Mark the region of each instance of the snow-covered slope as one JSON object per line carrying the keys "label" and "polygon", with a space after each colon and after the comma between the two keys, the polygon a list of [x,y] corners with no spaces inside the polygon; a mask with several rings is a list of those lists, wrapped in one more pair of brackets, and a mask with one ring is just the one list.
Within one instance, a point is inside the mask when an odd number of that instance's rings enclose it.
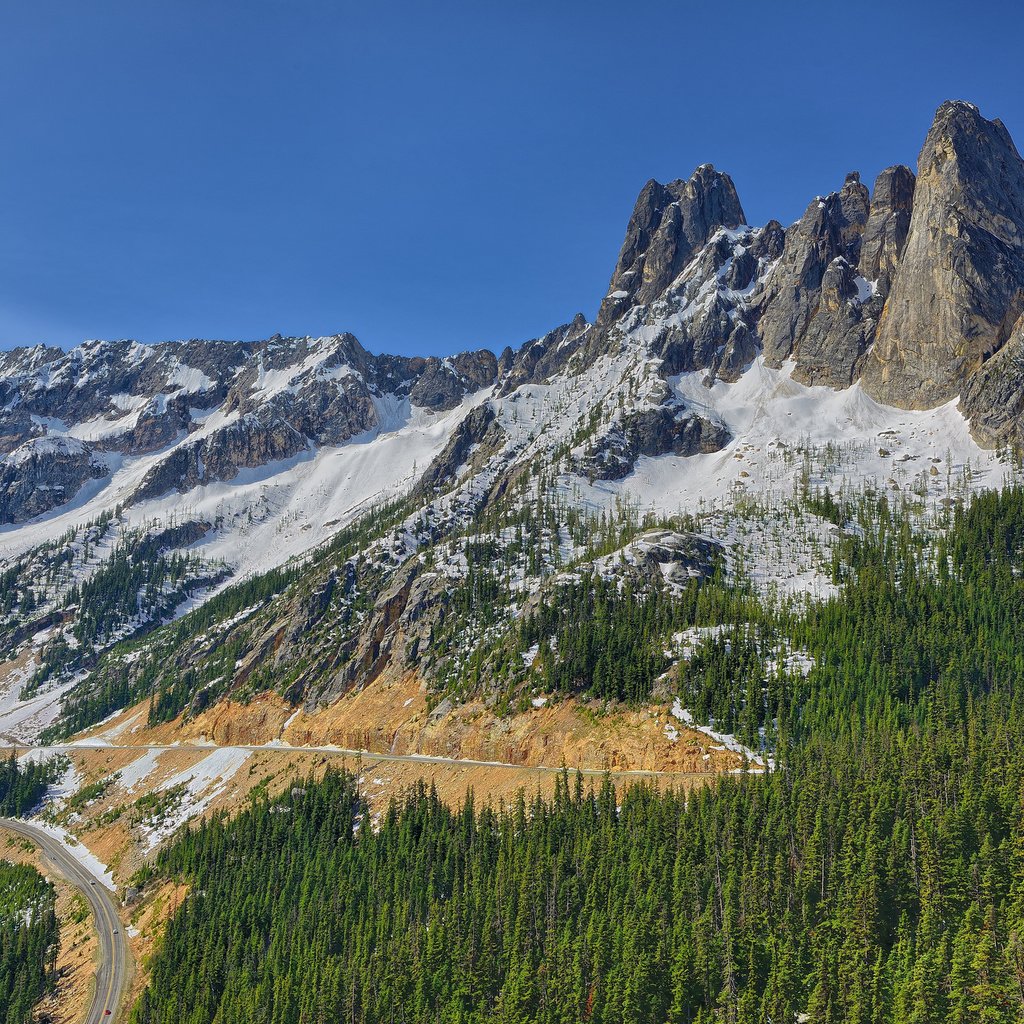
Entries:
{"label": "snow-covered slope", "polygon": [[[131,528],[189,519],[213,524],[211,530],[192,549],[206,557],[225,560],[232,568],[232,577],[264,571],[318,546],[365,508],[409,491],[420,473],[443,448],[455,426],[487,392],[467,396],[452,410],[434,412],[413,406],[408,399],[389,395],[373,399],[377,424],[340,445],[309,446],[293,456],[239,471],[230,481],[208,481],[183,492],[174,489],[158,497],[132,502],[141,482],[173,452],[186,443],[184,439],[156,453],[118,457],[116,468],[102,487],[92,486],[69,504],[24,523],[0,526],[0,559],[7,563],[37,546],[58,541],[67,531],[121,506],[120,522]],[[230,419],[218,410],[207,415],[187,440],[190,444],[216,434]]]}
{"label": "snow-covered slope", "polygon": [[[0,573],[8,592],[0,609],[0,642],[9,658],[0,723],[43,723],[64,690],[86,720],[158,678],[172,714],[191,701],[272,683],[315,704],[365,683],[394,663],[452,683],[505,628],[537,608],[560,579],[628,577],[640,587],[712,575],[720,553],[732,576],[767,594],[825,597],[834,592],[829,560],[842,525],[812,512],[809,499],[895,495],[924,526],[972,492],[1017,477],[1017,458],[978,446],[957,398],[920,410],[898,409],[875,400],[861,381],[907,239],[914,174],[904,167],[882,172],[873,197],[853,173],[838,191],[814,199],[797,225],[748,226],[729,176],[703,164],[688,181],[645,185],[631,219],[613,276],[593,325],[581,316],[516,350],[416,359],[371,355],[352,335],[253,342],[89,343],[69,353],[39,347],[0,354]],[[123,655],[102,653],[194,611],[235,584],[288,564],[289,571],[244,599],[222,601],[223,617],[169,643],[167,631]],[[14,693],[28,672],[33,706],[20,707]],[[222,661],[229,637],[241,655]],[[179,659],[164,675],[159,659]]]}

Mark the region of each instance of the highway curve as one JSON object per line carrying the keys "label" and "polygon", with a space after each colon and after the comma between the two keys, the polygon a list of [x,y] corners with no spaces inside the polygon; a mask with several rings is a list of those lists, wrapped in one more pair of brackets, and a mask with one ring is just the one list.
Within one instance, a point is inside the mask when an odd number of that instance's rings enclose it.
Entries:
{"label": "highway curve", "polygon": [[0,818],[0,826],[25,837],[39,847],[49,868],[63,879],[81,889],[92,909],[99,939],[99,963],[96,973],[93,1000],[85,1019],[88,1024],[116,1021],[129,974],[130,955],[125,937],[110,892],[83,865],[79,863],[60,841],[46,832],[24,821]]}

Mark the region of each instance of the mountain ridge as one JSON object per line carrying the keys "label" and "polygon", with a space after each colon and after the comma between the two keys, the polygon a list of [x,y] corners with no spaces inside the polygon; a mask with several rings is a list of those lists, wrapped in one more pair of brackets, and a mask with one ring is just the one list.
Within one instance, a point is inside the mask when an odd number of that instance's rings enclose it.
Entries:
{"label": "mountain ridge", "polygon": [[[809,503],[821,489],[851,495],[873,488],[912,495],[929,515],[1010,473],[1005,448],[1021,435],[1024,335],[1017,325],[1018,210],[1024,207],[1024,166],[1001,126],[959,101],[940,106],[916,174],[898,165],[880,172],[872,194],[853,171],[838,191],[814,199],[796,224],[750,227],[730,177],[705,163],[689,178],[642,188],[600,310],[592,324],[582,315],[515,350],[465,352],[445,359],[373,356],[350,334],[253,342],[90,343],[65,354],[39,347],[0,354],[0,555],[13,587],[0,633],[13,655],[34,631],[32,693],[54,686],[77,728],[150,692],[159,716],[196,712],[221,696],[271,686],[314,709],[391,671],[417,668],[442,702],[468,673],[499,703],[530,679],[530,666],[481,667],[511,627],[524,629],[584,577],[630,588],[658,607],[657,589],[714,588],[737,543],[764,578],[792,579],[794,592],[829,593],[819,560],[834,542]],[[890,304],[907,305],[910,325],[920,321],[922,251],[936,219],[953,207],[969,238],[952,238],[937,264],[950,286],[932,297],[951,306],[941,323],[966,325],[958,350],[962,398],[931,390],[929,365],[921,363],[922,396],[881,368],[895,332]],[[232,585],[247,593],[252,597],[223,602],[223,636],[180,636],[167,630]],[[781,518],[768,532],[775,559],[737,539],[735,517],[762,515],[759,504]],[[93,579],[120,581],[117,600],[96,597]],[[973,175],[1000,177],[993,208]],[[997,284],[979,306],[976,278],[989,271]],[[780,534],[788,529],[814,536],[802,548]],[[986,264],[996,242],[1011,255]],[[580,602],[613,600],[580,591]]]}
{"label": "mountain ridge", "polygon": [[[1019,423],[998,413],[1024,389],[1012,358],[1001,359],[1002,375],[981,372],[991,359],[1018,346],[1024,302],[1024,166],[1001,122],[985,120],[971,103],[951,100],[940,107],[918,160],[924,182],[899,164],[880,172],[872,195],[853,171],[839,191],[813,199],[802,218],[786,230],[772,220],[762,228],[748,228],[730,176],[702,163],[688,180],[648,181],[638,197],[610,283],[592,328],[583,317],[498,356],[484,349],[443,358],[373,356],[349,333],[319,339],[274,337],[261,342],[89,342],[66,353],[40,346],[0,353],[0,519],[18,523],[58,507],[111,466],[104,451],[136,456],[167,448],[168,456],[129,500],[142,500],[234,478],[240,471],[295,457],[307,448],[343,444],[382,423],[373,398],[388,395],[434,413],[449,412],[471,392],[494,387],[497,394],[549,379],[573,364],[581,371],[642,322],[659,324],[647,347],[662,363],[662,376],[696,368],[733,381],[760,350],[771,367],[793,358],[795,379],[842,389],[862,378],[869,393],[890,405],[931,408],[961,394],[983,443],[1019,438]],[[637,454],[693,453],[725,441],[692,416],[683,417],[668,403],[653,420],[636,425],[615,454],[627,473]],[[42,476],[45,460],[32,458],[40,436],[73,436],[51,481]],[[933,261],[939,272],[926,313],[921,296]],[[219,409],[224,421],[204,436],[202,412]],[[932,344],[919,339],[935,315],[940,335]],[[31,498],[16,467],[31,464]],[[930,248],[937,226],[942,232],[937,253]],[[941,227],[952,216],[955,238]],[[912,258],[900,273],[905,248]]]}

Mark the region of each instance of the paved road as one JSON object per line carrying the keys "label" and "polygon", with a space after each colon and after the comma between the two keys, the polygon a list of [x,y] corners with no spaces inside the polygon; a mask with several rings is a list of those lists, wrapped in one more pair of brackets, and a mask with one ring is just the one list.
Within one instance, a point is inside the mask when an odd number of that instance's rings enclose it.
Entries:
{"label": "paved road", "polygon": [[565,769],[571,774],[578,772],[585,776],[601,776],[608,774],[615,776],[694,778],[715,778],[721,773],[709,770],[701,772],[647,769],[595,769],[539,765],[523,765],[497,761],[491,761],[418,754],[395,754],[364,750],[348,749],[335,746],[307,746],[279,744],[248,745],[242,744],[186,743],[162,744],[113,744],[105,742],[76,741],[72,743],[35,747],[27,745],[0,745],[0,754],[6,756],[9,751],[19,754],[36,749],[52,751],[101,750],[177,751],[209,753],[218,749],[236,749],[269,754],[278,753],[291,755],[309,753],[361,759],[366,763],[393,762],[475,768],[501,768],[530,773],[560,773]]}
{"label": "paved road", "polygon": [[[23,821],[0,818],[0,826],[22,835],[29,839],[40,848],[49,867],[62,878],[81,889],[92,908],[99,939],[99,963],[96,973],[93,1001],[86,1019],[87,1024],[116,1021],[129,974],[131,960],[125,936],[109,891],[81,864],[72,856],[61,842],[49,834]],[[108,1009],[111,1016],[104,1016]]]}

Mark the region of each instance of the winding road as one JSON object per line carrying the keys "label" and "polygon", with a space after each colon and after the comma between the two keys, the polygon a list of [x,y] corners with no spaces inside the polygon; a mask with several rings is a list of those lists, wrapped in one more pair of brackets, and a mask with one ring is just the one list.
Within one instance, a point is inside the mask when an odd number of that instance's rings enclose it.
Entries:
{"label": "winding road", "polygon": [[113,900],[108,890],[81,864],[77,861],[60,841],[46,832],[24,821],[0,818],[0,826],[27,838],[40,849],[48,867],[63,879],[81,889],[92,909],[99,940],[99,962],[96,972],[93,999],[85,1020],[89,1024],[115,1021],[130,973],[131,958]]}

